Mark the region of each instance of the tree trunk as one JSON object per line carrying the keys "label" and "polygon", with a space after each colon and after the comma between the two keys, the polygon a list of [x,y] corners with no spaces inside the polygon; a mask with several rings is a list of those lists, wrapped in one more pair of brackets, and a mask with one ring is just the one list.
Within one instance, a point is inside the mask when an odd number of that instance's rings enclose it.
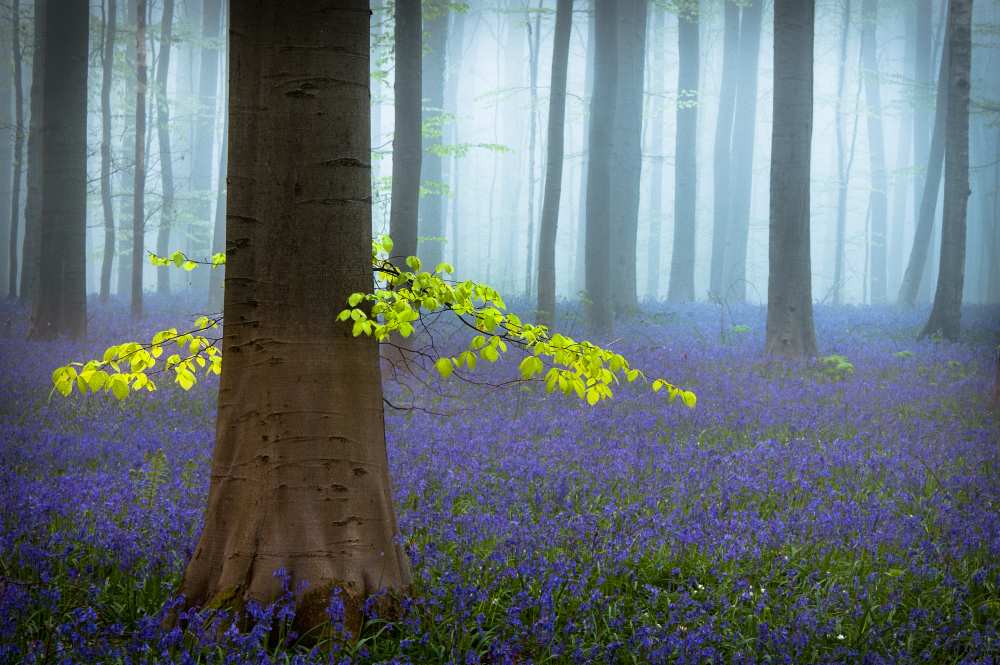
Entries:
{"label": "tree trunk", "polygon": [[351,293],[371,290],[370,107],[368,7],[366,1],[264,0],[231,4],[230,111],[231,149],[225,313],[224,362],[219,391],[219,412],[205,525],[179,590],[190,604],[243,605],[246,601],[271,602],[283,592],[274,571],[285,569],[298,596],[298,624],[307,628],[325,621],[330,591],[340,587],[346,594],[347,623],[357,633],[363,599],[380,590],[405,591],[410,583],[408,563],[400,545],[391,496],[384,431],[382,394],[376,342],[368,336],[355,337],[336,317]]}
{"label": "tree trunk", "polygon": [[729,225],[723,256],[725,261],[722,282],[727,300],[744,303],[747,291],[746,268],[753,181],[753,168],[756,121],[757,85],[761,27],[763,10],[763,0],[756,0],[743,8],[740,33],[738,77],[736,107],[739,111],[735,116],[732,144],[732,163],[730,180]]}
{"label": "tree trunk", "polygon": [[[227,176],[228,166],[228,114],[224,114],[223,119],[223,130],[220,144],[219,165],[219,179],[216,194],[212,250],[213,254],[226,252],[226,220],[228,180]],[[208,303],[210,310],[214,312],[221,311],[223,306],[225,265],[212,268],[209,280],[210,286]],[[229,98],[228,91],[229,87],[228,76],[223,79],[223,89],[222,93],[223,109],[228,108]],[[224,28],[228,28],[228,3],[223,16]]]}
{"label": "tree trunk", "polygon": [[395,45],[395,78],[394,83],[395,117],[393,147],[392,184],[390,219],[390,233],[394,242],[393,254],[401,265],[406,256],[417,255],[417,226],[422,155],[421,150],[422,49],[421,36],[421,7],[419,2],[396,2],[394,35]]}
{"label": "tree trunk", "polygon": [[586,229],[588,185],[587,180],[589,168],[589,143],[591,120],[590,112],[593,103],[596,33],[596,0],[591,0],[587,17],[587,40],[583,98],[583,118],[581,138],[580,176],[578,196],[578,212],[576,222],[576,248],[574,264],[574,290],[578,293],[586,293],[586,243],[587,233]]}
{"label": "tree trunk", "polygon": [[528,161],[528,221],[526,239],[525,295],[530,301],[534,296],[535,259],[534,255],[535,241],[535,217],[536,195],[536,151],[538,127],[538,75],[540,40],[540,22],[543,5],[543,0],[539,0],[538,10],[535,14],[533,27],[530,14],[526,21],[529,52],[529,91],[530,103]]}
{"label": "tree trunk", "polygon": [[112,160],[111,155],[112,122],[111,109],[111,98],[117,23],[117,0],[107,0],[107,10],[104,17],[104,40],[102,46],[101,115],[101,173],[100,178],[102,210],[104,225],[104,241],[99,292],[101,301],[106,302],[110,295],[110,285],[113,263],[115,256],[115,227],[111,181]]}
{"label": "tree trunk", "polygon": [[[170,62],[174,0],[163,0],[161,23],[160,51],[157,64],[157,82],[156,99],[158,139],[161,169],[162,201],[156,247],[158,255],[165,256],[170,250],[170,235],[175,213],[173,165],[170,138],[169,103],[167,92]],[[157,293],[170,294],[170,267],[158,267],[157,272]]]}
{"label": "tree trunk", "polygon": [[731,0],[724,0],[724,28],[722,74],[718,112],[716,123],[713,157],[713,230],[712,236],[709,292],[712,297],[727,298],[728,286],[724,282],[726,258],[725,247],[730,228],[729,215],[731,160],[736,101],[738,50],[740,38],[740,7]]}
{"label": "tree trunk", "polygon": [[944,206],[940,258],[937,284],[930,318],[921,333],[921,337],[940,332],[947,339],[955,341],[959,338],[966,249],[966,216],[969,193],[969,103],[970,97],[972,0],[949,0],[947,50],[948,69],[941,74],[947,80],[945,97],[939,103],[947,104],[946,127]]}
{"label": "tree trunk", "polygon": [[63,0],[59,5],[59,12],[44,12],[44,66],[59,75],[44,77],[42,112],[45,137],[41,162],[42,168],[40,260],[38,295],[35,305],[31,336],[37,339],[51,339],[64,334],[78,340],[86,335],[86,257],[87,131],[87,85],[89,10],[87,0]]}
{"label": "tree trunk", "polygon": [[[427,263],[431,270],[443,260],[444,224],[444,195],[437,190],[444,186],[442,157],[435,153],[435,146],[440,146],[442,127],[438,126],[433,136],[421,137],[422,149],[421,164],[422,180],[430,184],[430,191],[418,199],[419,213],[419,226],[418,253]],[[427,37],[426,51],[421,58],[422,106],[422,120],[429,120],[443,113],[448,20],[448,6],[430,6],[424,17]]]}
{"label": "tree trunk", "polygon": [[141,318],[143,311],[143,272],[145,219],[146,143],[144,139],[146,135],[146,96],[147,92],[146,35],[146,20],[147,0],[138,0],[136,18],[136,70],[137,74],[135,120],[136,137],[134,158],[133,211],[131,263],[130,312],[133,319]]}
{"label": "tree trunk", "polygon": [[643,0],[619,0],[618,69],[616,104],[614,120],[614,137],[612,141],[612,183],[611,187],[612,207],[612,289],[615,312],[619,317],[634,312],[638,309],[636,275],[637,241],[642,157],[642,141],[645,45],[647,22],[647,2]]}
{"label": "tree trunk", "polygon": [[[131,301],[132,261],[132,229],[135,223],[126,225],[124,220],[133,218],[134,204],[135,154],[136,142],[145,139],[136,134],[134,124],[137,77],[135,73],[136,53],[136,40],[126,39],[126,62],[130,72],[125,78],[124,94],[122,115],[124,119],[122,154],[121,158],[123,166],[120,170],[120,189],[122,193],[120,215],[121,222],[117,230],[118,242],[117,263],[118,267],[117,280],[117,296],[127,301]],[[126,31],[137,22],[138,0],[127,0],[124,22]]]}
{"label": "tree trunk", "polygon": [[887,272],[886,233],[888,200],[887,195],[888,186],[886,176],[885,149],[881,113],[881,100],[878,63],[876,49],[877,6],[875,0],[863,0],[862,11],[862,54],[865,81],[868,137],[871,173],[870,208],[871,238],[871,264],[870,269],[871,291],[871,302],[877,304],[886,303],[887,295],[886,278]]}
{"label": "tree trunk", "polygon": [[27,193],[25,211],[25,226],[21,256],[19,300],[22,304],[34,304],[37,299],[40,276],[41,256],[42,198],[41,194],[42,170],[44,90],[45,56],[44,37],[47,0],[36,0],[34,4],[34,21],[32,77],[30,96],[30,113],[28,143]]}
{"label": "tree trunk", "polygon": [[[913,133],[913,110],[904,107],[898,130],[892,207],[893,217],[890,247],[889,280],[888,288],[897,292],[902,280],[903,262],[905,255],[905,233],[908,208],[907,199],[912,178],[908,172],[911,166],[911,156]],[[916,80],[916,43],[913,17],[911,9],[905,14],[904,51],[907,68],[903,73],[904,79]]]}
{"label": "tree trunk", "polygon": [[[460,140],[458,128],[459,118],[458,94],[463,60],[465,12],[461,11],[451,12],[452,22],[449,32],[447,61],[446,65],[447,109],[454,117],[450,125],[450,140],[453,145],[458,145]],[[450,260],[457,273],[464,274],[459,266],[463,258],[467,258],[461,243],[462,237],[462,223],[460,217],[460,206],[461,198],[459,156],[454,152],[448,160],[448,177],[450,193],[450,232],[447,236],[450,250]]]}
{"label": "tree trunk", "polygon": [[650,9],[654,18],[652,26],[651,38],[653,60],[651,70],[651,79],[656,82],[651,88],[652,94],[656,96],[650,105],[649,115],[651,163],[650,172],[649,238],[647,244],[647,297],[655,302],[659,296],[662,242],[663,209],[662,204],[664,152],[663,127],[664,122],[663,107],[664,90],[662,85],[665,67],[663,38],[665,21],[665,11],[653,5]]}
{"label": "tree trunk", "polygon": [[674,215],[675,219],[674,238],[668,294],[668,300],[674,303],[694,300],[694,281],[696,225],[697,171],[696,157],[699,74],[699,0],[692,0],[678,10],[678,43],[679,51],[676,134],[675,185]]}
{"label": "tree trunk", "polygon": [[[215,226],[212,219],[213,201],[217,192],[213,187],[214,148],[217,135],[217,104],[219,69],[219,51],[218,44],[220,35],[222,0],[204,0],[202,19],[202,46],[200,56],[198,94],[198,108],[192,159],[191,185],[196,194],[193,220],[189,223],[187,232],[188,242],[186,249],[192,256],[204,258],[212,246]],[[211,299],[210,288],[211,279],[206,271],[194,271],[189,275],[190,284],[195,293],[205,294]]]}
{"label": "tree trunk", "polygon": [[618,0],[602,0],[595,4],[594,78],[590,113],[586,205],[586,237],[585,258],[586,262],[587,320],[590,330],[598,336],[611,334],[613,312],[611,286],[611,143],[613,136],[615,101],[617,96],[618,46],[617,42]]}
{"label": "tree trunk", "polygon": [[553,48],[548,116],[546,169],[539,242],[537,316],[541,323],[550,324],[555,321],[556,306],[555,251],[559,214],[564,154],[565,111],[567,83],[569,44],[572,27],[573,0],[558,0]]}
{"label": "tree trunk", "polygon": [[769,280],[765,353],[793,357],[815,356],[816,346],[812,309],[810,245],[810,190],[813,89],[814,0],[774,0],[774,76],[769,248]]}
{"label": "tree trunk", "polygon": [[13,156],[11,180],[8,255],[8,296],[12,299],[17,297],[18,258],[17,253],[17,244],[19,232],[24,136],[21,47],[20,46],[20,0],[14,0],[12,7],[12,17],[11,22],[12,30],[13,100],[14,105],[13,130]]}

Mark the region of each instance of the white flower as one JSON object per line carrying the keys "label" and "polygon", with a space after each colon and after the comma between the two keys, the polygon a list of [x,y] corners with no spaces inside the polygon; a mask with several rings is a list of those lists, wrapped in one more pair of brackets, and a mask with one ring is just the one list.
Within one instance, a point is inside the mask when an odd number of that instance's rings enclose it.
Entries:
{"label": "white flower", "polygon": [[846,640],[845,635],[841,634],[839,634],[835,637],[839,640]]}

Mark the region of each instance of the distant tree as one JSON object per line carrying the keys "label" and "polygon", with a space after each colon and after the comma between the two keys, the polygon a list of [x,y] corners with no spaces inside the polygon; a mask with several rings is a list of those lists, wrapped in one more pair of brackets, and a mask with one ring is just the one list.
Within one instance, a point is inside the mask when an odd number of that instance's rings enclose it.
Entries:
{"label": "distant tree", "polygon": [[[219,181],[216,194],[212,250],[213,254],[225,252],[226,244],[227,178],[228,164],[228,112],[223,118],[223,124],[219,158]],[[224,278],[224,266],[221,266],[210,274],[209,308],[213,311],[221,311],[223,304]],[[222,96],[224,108],[228,108],[228,78],[224,78],[223,83],[223,92]]]}
{"label": "distant tree", "polygon": [[871,303],[884,303],[887,298],[887,250],[888,184],[886,172],[885,144],[883,135],[881,93],[879,81],[880,71],[876,50],[877,38],[876,34],[878,17],[876,0],[862,0],[862,29],[861,44],[867,112],[867,123],[871,176],[871,186],[869,199],[871,231],[870,245],[871,249],[870,276]]}
{"label": "distant tree", "polygon": [[529,51],[529,95],[530,99],[529,120],[528,171],[527,183],[528,187],[528,209],[526,243],[525,295],[530,300],[534,295],[536,268],[535,251],[536,237],[535,225],[536,205],[536,147],[538,140],[538,74],[540,55],[541,18],[544,0],[539,0],[538,9],[533,12],[527,12],[526,23]]}
{"label": "distant tree", "polygon": [[[13,132],[13,161],[11,165],[11,177],[8,254],[8,296],[12,299],[17,297],[18,259],[17,246],[19,227],[25,129],[24,124],[23,107],[22,59],[20,41],[20,0],[13,0],[11,11],[11,55],[13,75],[12,79],[13,93],[12,97],[14,108],[12,128]],[[9,108],[5,102],[5,111]]]}
{"label": "distant tree", "polygon": [[597,335],[609,335],[613,325],[611,262],[611,143],[613,135],[615,100],[617,96],[618,50],[617,38],[618,0],[602,0],[595,3],[595,24],[593,93],[590,108],[586,193],[585,281],[587,296],[587,319],[590,329]]}
{"label": "distant tree", "polygon": [[19,302],[34,305],[37,299],[40,278],[42,218],[42,168],[44,97],[45,49],[44,45],[45,17],[48,0],[35,0],[34,7],[32,78],[30,96],[30,117],[28,131],[28,165],[26,177],[27,192],[25,211],[25,227],[21,254]]}
{"label": "distant tree", "polygon": [[136,16],[136,71],[137,75],[135,117],[136,138],[135,142],[134,165],[132,232],[130,307],[130,312],[133,319],[139,319],[143,313],[143,267],[145,262],[144,247],[145,223],[146,146],[144,138],[146,134],[147,61],[146,26],[147,0],[138,0]]}
{"label": "distant tree", "polygon": [[942,71],[942,78],[947,79],[946,94],[940,102],[947,106],[944,190],[944,204],[940,265],[937,284],[931,314],[921,333],[921,337],[937,333],[952,341],[959,338],[966,252],[966,217],[969,192],[969,105],[970,101],[972,0],[949,0],[947,50],[948,71]]}
{"label": "distant tree", "polygon": [[444,109],[445,76],[449,18],[449,3],[442,0],[426,3],[423,14],[425,40],[422,44],[421,70],[422,124],[428,124],[428,132],[421,132],[422,151],[421,162],[421,179],[433,189],[418,199],[419,211],[419,237],[426,238],[423,242],[418,241],[418,252],[432,267],[443,260],[444,214],[444,196],[436,190],[443,185],[443,170],[442,157],[439,151],[442,144],[442,120]]}
{"label": "distant tree", "polygon": [[844,93],[848,60],[847,50],[850,31],[851,11],[851,0],[845,0],[842,8],[839,47],[835,125],[837,161],[838,191],[836,213],[834,249],[834,271],[832,291],[833,304],[842,304],[844,277],[848,191],[851,163],[853,162],[855,132],[848,152],[845,129]]}
{"label": "distant tree", "polygon": [[[171,53],[172,29],[174,10],[174,0],[163,0],[161,20],[160,50],[157,59],[156,90],[157,128],[161,176],[162,198],[156,244],[157,253],[163,255],[168,252],[170,245],[170,236],[175,214],[175,198],[172,156],[170,134],[170,120],[169,101],[167,93]],[[163,294],[170,293],[170,275],[166,268],[161,267],[157,271],[157,292]]]}
{"label": "distant tree", "polygon": [[665,65],[665,50],[663,41],[666,12],[654,4],[650,8],[653,17],[647,46],[651,45],[652,62],[648,72],[651,83],[649,93],[652,97],[649,106],[650,157],[649,218],[649,237],[647,243],[647,277],[646,292],[651,300],[657,300],[660,287],[663,211],[662,200],[664,161],[664,142],[663,85]]}
{"label": "distant tree", "polygon": [[697,160],[696,155],[699,78],[699,28],[700,0],[686,0],[678,5],[678,48],[679,52],[676,131],[674,218],[674,237],[668,296],[670,302],[686,302],[694,299],[694,274],[696,243]]}
{"label": "distant tree", "polygon": [[[136,111],[135,107],[137,79],[136,70],[136,39],[125,38],[125,58],[127,73],[124,79],[124,95],[121,105],[124,126],[122,133],[120,178],[119,185],[121,207],[119,213],[120,222],[116,233],[118,242],[117,261],[118,266],[116,291],[119,298],[130,300],[132,279],[132,223],[126,224],[126,220],[132,220],[134,216],[135,144],[137,140],[145,140],[145,136],[137,137],[134,124]],[[125,0],[124,31],[130,33],[137,21],[138,0]]]}
{"label": "distant tree", "polygon": [[108,300],[111,289],[110,284],[115,252],[115,229],[113,195],[111,180],[112,164],[111,146],[112,136],[112,108],[111,97],[113,81],[114,59],[117,30],[117,0],[102,0],[102,6],[104,33],[101,54],[102,75],[101,84],[101,141],[100,145],[101,165],[100,181],[102,210],[104,225],[104,240],[99,292],[99,296],[102,302]]}
{"label": "distant tree", "polygon": [[[448,50],[446,68],[446,111],[454,115],[454,120],[447,126],[451,145],[458,145],[460,141],[459,128],[459,89],[464,59],[464,40],[466,11],[452,11],[451,16],[451,25],[449,29]],[[450,251],[450,262],[458,269],[462,262],[462,257],[466,255],[462,245],[463,236],[460,216],[461,190],[460,185],[461,177],[460,158],[456,151],[450,157],[447,163],[449,189],[451,194],[450,203],[450,233],[447,234]]]}
{"label": "distant tree", "polygon": [[[193,211],[186,233],[188,240],[187,248],[193,255],[204,256],[214,244],[213,204],[216,192],[213,188],[214,149],[217,137],[219,58],[223,0],[203,0],[202,15],[196,116],[192,149],[191,186],[195,193]],[[203,272],[195,272],[191,278],[191,288],[212,298],[210,280]]]}
{"label": "distant tree", "polygon": [[[896,174],[893,179],[892,224],[889,240],[888,289],[897,292],[902,279],[902,274],[905,257],[905,229],[909,211],[907,199],[912,180],[908,172],[912,166],[913,134],[913,110],[904,107],[898,129],[895,165]],[[916,58],[915,21],[913,15],[916,7],[908,7],[904,16],[905,26],[903,32],[905,61],[905,68],[902,73],[903,78],[912,81],[916,78]]]}
{"label": "distant tree", "polygon": [[564,154],[565,114],[569,45],[572,25],[573,0],[558,0],[552,58],[548,119],[544,190],[540,228],[537,291],[537,314],[541,323],[551,323],[556,319],[556,285],[555,250],[562,182]]}
{"label": "distant tree", "polygon": [[581,142],[580,173],[577,206],[578,210],[576,230],[576,248],[573,267],[574,273],[573,285],[576,292],[586,292],[586,248],[587,200],[588,192],[587,181],[589,166],[589,143],[591,118],[590,112],[593,100],[594,78],[594,59],[596,39],[595,29],[596,15],[595,0],[590,0],[587,15],[587,35],[585,61],[584,83],[582,95],[583,121],[581,125]]}
{"label": "distant tree", "polygon": [[421,2],[396,2],[394,31],[395,51],[394,96],[395,112],[392,164],[392,186],[390,216],[390,230],[399,256],[417,255],[417,240],[419,196],[422,158],[421,152],[422,46]]}
{"label": "distant tree", "polygon": [[43,60],[47,69],[58,74],[44,77],[42,120],[45,136],[42,154],[40,264],[38,290],[30,335],[36,339],[49,339],[62,335],[81,339],[86,333],[86,261],[87,127],[87,90],[89,7],[87,0],[65,0],[59,3],[59,11],[44,11]]}
{"label": "distant tree", "polygon": [[770,190],[769,277],[765,351],[770,354],[792,357],[815,356],[816,346],[812,307],[810,244],[810,187],[813,102],[813,57],[815,6],[814,0],[774,0],[774,76]]}

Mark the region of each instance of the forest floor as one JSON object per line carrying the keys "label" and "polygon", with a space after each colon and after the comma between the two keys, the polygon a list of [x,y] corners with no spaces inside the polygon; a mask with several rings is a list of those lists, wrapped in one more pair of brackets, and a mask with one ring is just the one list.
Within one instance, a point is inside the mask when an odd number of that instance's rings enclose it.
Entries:
{"label": "forest floor", "polygon": [[[818,307],[816,321],[821,355],[845,358],[788,365],[763,358],[763,308],[737,308],[722,321],[714,306],[664,307],[619,327],[615,345],[634,365],[698,393],[694,411],[633,385],[618,388],[615,400],[591,408],[568,396],[546,395],[538,383],[495,390],[432,380],[446,395],[421,394],[426,411],[387,413],[390,461],[401,528],[416,581],[399,619],[369,618],[359,640],[346,640],[334,624],[308,646],[291,631],[286,607],[259,608],[252,631],[222,630],[194,620],[188,632],[160,630],[160,619],[197,537],[206,492],[213,431],[215,380],[202,381],[189,393],[171,385],[120,403],[105,397],[49,398],[53,367],[100,354],[104,346],[187,321],[194,313],[173,301],[150,304],[157,318],[138,331],[121,308],[92,305],[89,342],[25,343],[23,311],[6,306],[0,317],[0,662],[270,662],[527,663],[531,662],[698,663],[710,662],[993,663],[1000,659],[1000,420],[989,408],[1000,309],[966,308],[964,342],[914,341],[927,312],[902,313],[889,308]],[[515,378],[518,359],[511,357],[476,378]],[[407,395],[389,385],[394,400]]]}

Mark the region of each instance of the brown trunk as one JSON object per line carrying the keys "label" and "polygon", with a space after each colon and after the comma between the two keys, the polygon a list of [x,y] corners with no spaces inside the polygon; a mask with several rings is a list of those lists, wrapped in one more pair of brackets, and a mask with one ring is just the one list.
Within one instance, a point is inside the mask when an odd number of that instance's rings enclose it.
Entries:
{"label": "brown trunk", "polygon": [[[156,246],[158,255],[165,256],[170,250],[170,235],[174,217],[174,183],[169,121],[169,106],[167,90],[170,62],[174,0],[163,0],[161,23],[160,52],[157,63],[156,89],[157,126],[161,173],[162,201]],[[163,294],[170,293],[170,267],[159,267],[157,271],[157,292]]]}
{"label": "brown trunk", "polygon": [[141,318],[143,311],[143,265],[144,257],[145,211],[144,193],[146,176],[145,152],[147,67],[146,62],[146,18],[147,0],[138,0],[136,16],[136,69],[137,77],[136,92],[135,125],[136,136],[134,158],[133,209],[131,265],[130,310],[133,319]]}
{"label": "brown trunk", "polygon": [[765,353],[792,357],[815,356],[816,347],[812,308],[810,247],[810,183],[813,87],[814,0],[776,0],[774,7],[774,76],[769,248],[769,279]]}
{"label": "brown trunk", "polygon": [[573,0],[558,0],[553,49],[548,117],[546,169],[539,241],[537,317],[543,323],[552,323],[555,319],[556,295],[555,272],[555,248],[558,224],[564,154],[565,114],[569,45],[572,23]]}
{"label": "brown trunk", "polygon": [[393,256],[401,259],[417,253],[417,229],[421,164],[421,103],[422,91],[421,68],[422,55],[421,32],[421,2],[397,2],[395,13],[395,73],[394,86],[395,118],[392,163],[392,184],[390,218],[390,233],[394,242]]}
{"label": "brown trunk", "polygon": [[400,545],[391,497],[384,432],[382,395],[376,342],[367,336],[352,337],[350,327],[335,320],[350,293],[371,290],[371,237],[369,45],[367,1],[262,0],[232,3],[230,61],[230,144],[224,356],[210,488],[204,528],[180,589],[190,604],[240,605],[248,600],[273,601],[282,592],[275,570],[286,570],[299,594],[299,621],[308,626],[323,622],[331,588],[340,587],[348,593],[349,624],[357,625],[359,600],[379,590],[403,591],[411,583],[407,561]]}
{"label": "brown trunk", "polygon": [[104,224],[104,244],[100,280],[100,299],[105,302],[110,296],[110,283],[115,251],[115,229],[111,182],[111,137],[112,131],[111,98],[116,33],[117,9],[117,0],[108,0],[106,13],[104,17],[104,39],[102,51],[101,114],[101,172],[100,179],[102,208]]}
{"label": "brown trunk", "polygon": [[971,61],[971,32],[972,0],[949,0],[947,50],[947,94],[941,102],[947,105],[946,128],[944,206],[938,279],[931,313],[928,321],[921,333],[921,337],[939,332],[947,339],[954,341],[959,338],[966,249],[966,217],[969,192],[969,112]]}

